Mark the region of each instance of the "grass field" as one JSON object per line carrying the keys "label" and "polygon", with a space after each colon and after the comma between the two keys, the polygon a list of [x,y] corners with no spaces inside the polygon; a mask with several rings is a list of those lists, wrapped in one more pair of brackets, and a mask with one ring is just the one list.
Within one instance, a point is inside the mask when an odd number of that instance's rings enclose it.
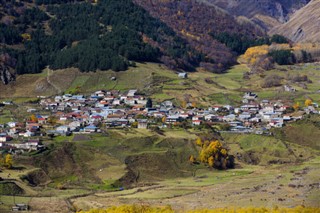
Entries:
{"label": "grass field", "polygon": [[[92,158],[102,160],[97,162],[95,167],[97,176],[104,181],[102,185],[91,185],[92,189],[100,191],[94,195],[72,199],[73,205],[80,209],[103,208],[113,205],[140,203],[147,203],[153,205],[171,205],[175,210],[192,209],[201,206],[205,208],[229,207],[231,201],[238,200],[233,205],[237,207],[256,206],[272,207],[276,205],[280,207],[289,207],[300,205],[319,207],[319,193],[313,185],[320,181],[317,175],[320,167],[319,151],[309,148],[307,143],[300,144],[283,141],[270,136],[252,135],[223,134],[224,141],[229,147],[232,154],[240,153],[243,157],[253,152],[258,160],[253,163],[257,165],[250,164],[245,157],[237,159],[237,169],[225,171],[209,170],[204,166],[179,167],[190,171],[188,176],[160,176],[152,181],[152,185],[138,185],[132,189],[113,192],[112,182],[126,172],[124,165],[117,161],[107,160],[111,164],[103,168],[103,156],[97,155]],[[169,130],[164,132],[165,136],[155,136],[151,132],[144,130],[131,131],[125,132],[117,130],[111,130],[107,136],[92,135],[87,141],[75,141],[79,146],[94,147],[109,152],[118,159],[125,159],[125,156],[144,156],[155,155],[158,162],[166,163],[161,156],[167,150],[167,146],[173,146],[176,153],[188,150],[181,140],[187,137],[195,139],[195,135],[183,131]],[[140,169],[141,181],[145,181],[150,175],[159,175],[152,167],[156,167],[165,174],[164,169],[153,163],[153,158],[147,158],[149,162],[147,168],[142,164],[132,164],[130,169]],[[297,124],[307,128],[305,124]],[[311,117],[312,121],[317,119]]]}
{"label": "grass field", "polygon": [[[109,90],[113,89],[122,91],[132,89],[137,89],[144,93],[151,96],[155,101],[161,101],[171,99],[175,101],[178,105],[185,99],[186,95],[190,95],[189,100],[198,104],[198,106],[207,106],[213,104],[239,104],[244,91],[253,91],[258,93],[260,99],[283,99],[301,103],[307,98],[311,98],[316,102],[320,102],[320,94],[315,91],[319,91],[320,75],[318,69],[320,64],[311,64],[287,66],[280,66],[273,70],[265,72],[264,75],[251,75],[249,80],[243,79],[243,73],[250,71],[246,65],[237,65],[233,67],[224,74],[216,74],[204,71],[200,69],[196,72],[190,73],[188,79],[180,79],[176,72],[169,70],[162,65],[153,63],[137,63],[137,67],[132,67],[127,71],[123,72],[103,71],[98,71],[94,73],[82,73],[73,68],[62,70],[50,71],[46,70],[42,73],[34,75],[26,75],[18,76],[16,81],[8,86],[0,85],[0,98],[26,98],[41,95],[49,96],[57,93],[57,89],[61,91],[69,92],[74,91],[78,87],[81,93],[87,94],[100,89],[105,89]],[[280,87],[266,88],[260,88],[264,78],[274,74],[283,77],[282,84],[289,84],[298,90],[294,93],[282,92]],[[307,88],[302,88],[300,84],[287,82],[287,77],[295,75],[307,75],[311,82],[306,84]],[[115,81],[111,81],[111,77],[116,77]],[[49,78],[50,82],[46,82]]]}
{"label": "grass field", "polygon": [[6,109],[2,109],[2,111],[0,108],[0,124],[4,124],[9,122],[12,121],[12,117],[13,118],[10,110]]}

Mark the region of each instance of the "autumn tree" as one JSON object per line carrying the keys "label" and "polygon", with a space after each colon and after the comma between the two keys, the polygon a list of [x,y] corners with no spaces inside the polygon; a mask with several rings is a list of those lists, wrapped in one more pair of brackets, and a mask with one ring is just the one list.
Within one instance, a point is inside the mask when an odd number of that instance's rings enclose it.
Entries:
{"label": "autumn tree", "polygon": [[234,157],[230,155],[228,155],[227,149],[223,147],[222,143],[220,141],[216,140],[210,140],[212,141],[207,140],[202,143],[199,142],[202,140],[197,139],[196,144],[201,147],[199,158],[201,162],[206,164],[211,167],[213,167],[218,169],[222,169],[233,168],[234,166]]}
{"label": "autumn tree", "polygon": [[259,58],[266,56],[268,53],[268,45],[261,45],[263,46],[259,46],[248,48],[245,53],[242,57],[249,65],[254,65],[255,63],[258,59]]}
{"label": "autumn tree", "polygon": [[197,145],[201,147],[203,146],[203,143],[200,137],[198,139],[197,137],[196,144]]}
{"label": "autumn tree", "polygon": [[210,167],[214,167],[214,157],[212,156],[211,155],[208,159],[208,164]]}
{"label": "autumn tree", "polygon": [[311,106],[313,102],[312,101],[311,99],[306,99],[305,101],[305,105],[306,107]]}
{"label": "autumn tree", "polygon": [[3,165],[9,169],[11,169],[13,165],[13,158],[11,154],[7,154],[5,157],[4,163],[5,164]]}
{"label": "autumn tree", "polygon": [[33,114],[30,116],[30,120],[35,123],[38,122],[38,118]]}
{"label": "autumn tree", "polygon": [[191,162],[192,164],[196,162],[196,160],[194,156],[192,155],[190,155],[189,160],[190,164]]}
{"label": "autumn tree", "polygon": [[295,111],[299,110],[300,107],[300,103],[298,102],[294,104],[293,107]]}
{"label": "autumn tree", "polygon": [[[261,213],[275,213],[277,212],[286,213],[301,212],[299,213],[319,212],[317,207],[312,207],[296,206],[298,207],[290,208],[277,207],[271,208],[259,207],[231,208],[233,207],[226,208],[204,209],[190,210],[186,212],[191,213],[236,213],[234,212],[241,213],[246,213],[250,212]],[[81,211],[77,213],[171,213],[176,212],[169,206],[160,207],[148,206],[126,205],[121,206],[113,206],[106,209],[93,209],[85,211]]]}

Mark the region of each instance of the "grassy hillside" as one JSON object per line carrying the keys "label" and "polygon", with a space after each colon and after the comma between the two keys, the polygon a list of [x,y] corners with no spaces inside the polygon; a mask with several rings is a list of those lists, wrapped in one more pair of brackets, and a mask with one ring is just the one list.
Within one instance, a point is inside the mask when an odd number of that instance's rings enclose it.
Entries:
{"label": "grassy hillside", "polygon": [[[193,168],[193,175],[188,177],[175,176],[177,177],[167,176],[166,180],[157,179],[154,186],[109,193],[98,193],[94,195],[83,198],[77,198],[72,200],[75,206],[81,209],[85,209],[106,207],[112,205],[131,204],[143,201],[145,203],[153,205],[171,205],[173,209],[183,211],[198,208],[199,204],[203,208],[213,208],[230,206],[230,202],[237,200],[232,206],[239,207],[251,206],[260,207],[272,207],[276,205],[280,207],[290,207],[301,204],[318,207],[318,197],[319,193],[312,185],[318,181],[317,174],[319,171],[319,152],[311,148],[308,148],[308,144],[298,145],[268,136],[250,135],[224,134],[224,142],[229,146],[231,153],[237,156],[237,168],[233,170],[223,171],[210,171],[205,168],[197,167]],[[154,173],[154,167],[152,159],[149,166],[150,175]],[[164,173],[172,167],[165,166]],[[301,124],[301,128],[305,127]]]}
{"label": "grassy hillside", "polygon": [[[142,201],[157,205],[170,205],[177,210],[195,209],[200,206],[206,208],[227,207],[234,199],[238,200],[236,207],[250,206],[263,207],[271,207],[275,205],[285,207],[298,205],[302,202],[308,206],[317,206],[319,193],[313,185],[318,182],[317,174],[319,170],[319,151],[316,147],[310,146],[310,141],[318,137],[319,130],[314,128],[311,132],[300,134],[299,141],[291,139],[297,135],[285,129],[274,137],[269,136],[253,135],[223,134],[224,143],[236,158],[236,169],[222,171],[210,169],[203,165],[189,164],[188,157],[192,154],[197,158],[199,151],[194,142],[200,133],[204,135],[204,131],[171,129],[165,130],[163,136],[149,130],[132,129],[128,130],[110,130],[105,134],[76,135],[68,137],[57,137],[52,140],[44,140],[49,149],[41,153],[27,153],[15,159],[14,166],[19,166],[23,170],[4,170],[0,175],[7,178],[8,172],[15,181],[1,194],[9,194],[18,190],[24,193],[16,198],[22,202],[28,202],[34,210],[39,208],[46,209],[51,208],[58,212],[66,212],[71,201],[73,209],[80,209],[103,208],[111,205],[128,204]],[[314,116],[304,122],[298,122],[295,127],[306,130],[316,124],[318,117]],[[9,208],[13,201],[7,196],[1,196],[5,203],[0,209]],[[30,200],[28,196],[37,197]],[[116,191],[123,187],[124,191]],[[42,204],[48,202],[47,207]]]}
{"label": "grassy hillside", "polygon": [[[188,79],[180,79],[176,73],[166,68],[162,65],[154,63],[138,63],[137,66],[125,72],[99,71],[92,73],[82,73],[74,69],[51,71],[46,70],[39,74],[30,74],[18,76],[16,81],[9,85],[0,85],[0,98],[5,99],[12,99],[18,101],[28,100],[21,97],[33,98],[39,95],[43,95],[48,96],[64,92],[68,93],[74,91],[76,87],[80,87],[80,93],[86,94],[101,89],[105,89],[109,90],[114,89],[124,91],[130,89],[137,89],[149,95],[157,101],[161,101],[169,99],[175,100],[178,105],[184,100],[194,101],[200,106],[207,106],[213,104],[239,104],[244,91],[253,91],[258,93],[260,99],[279,99],[302,102],[308,97],[312,98],[315,102],[320,102],[320,94],[316,92],[319,90],[320,75],[318,71],[319,63],[302,65],[286,66],[280,66],[273,70],[265,72],[263,75],[255,74],[250,76],[250,79],[243,79],[244,73],[250,70],[244,65],[237,65],[224,74],[214,74],[200,69],[198,72],[190,73]],[[298,90],[295,93],[283,92],[281,87],[262,88],[261,85],[266,77],[275,74],[283,78],[281,85],[289,84]],[[307,75],[311,82],[306,84],[292,83],[288,80],[288,76],[295,76],[297,75]],[[117,77],[116,82],[109,79],[112,77]]]}

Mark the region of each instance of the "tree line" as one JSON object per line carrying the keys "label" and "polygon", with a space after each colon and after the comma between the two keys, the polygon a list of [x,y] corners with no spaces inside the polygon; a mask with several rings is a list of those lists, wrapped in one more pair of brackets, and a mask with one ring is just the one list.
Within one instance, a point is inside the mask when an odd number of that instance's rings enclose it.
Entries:
{"label": "tree line", "polygon": [[266,37],[268,36],[257,38],[253,38],[246,35],[241,34],[224,32],[218,33],[212,33],[211,31],[210,35],[215,39],[224,44],[233,51],[237,53],[239,55],[243,54],[249,48],[254,46],[269,45],[273,43],[281,44],[288,43],[289,43],[289,40],[283,36],[279,35],[276,34],[271,37]]}

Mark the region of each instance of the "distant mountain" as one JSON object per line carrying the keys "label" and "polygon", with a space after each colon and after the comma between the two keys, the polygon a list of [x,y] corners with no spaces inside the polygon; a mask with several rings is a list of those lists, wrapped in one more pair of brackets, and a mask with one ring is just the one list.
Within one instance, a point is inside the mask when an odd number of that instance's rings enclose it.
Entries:
{"label": "distant mountain", "polygon": [[272,29],[269,33],[276,33],[281,34],[285,36],[295,42],[320,42],[320,0],[313,0],[307,5],[299,10],[292,16],[288,22],[277,26]]}
{"label": "distant mountain", "polygon": [[307,4],[311,0],[198,0],[202,2],[207,2],[215,5],[223,9],[236,16],[244,16],[248,18],[255,23],[262,27],[263,29],[268,30],[281,23],[287,22],[292,14],[299,9]]}

